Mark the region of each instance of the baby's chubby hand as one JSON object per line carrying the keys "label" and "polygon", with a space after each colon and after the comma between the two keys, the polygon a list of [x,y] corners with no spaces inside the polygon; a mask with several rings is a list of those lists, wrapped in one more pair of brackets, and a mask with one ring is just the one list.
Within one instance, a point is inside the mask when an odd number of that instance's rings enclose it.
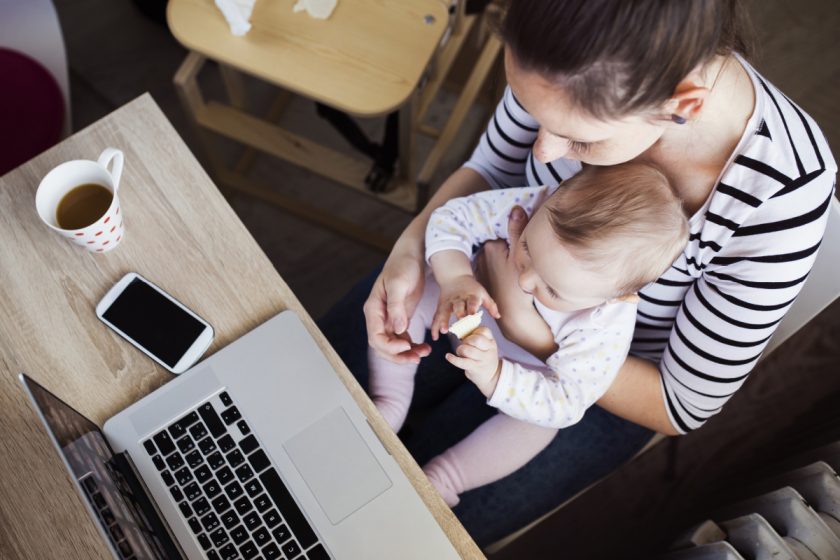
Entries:
{"label": "baby's chubby hand", "polygon": [[479,281],[471,274],[462,274],[440,282],[440,296],[436,312],[431,324],[431,332],[433,340],[438,340],[439,334],[448,332],[450,316],[454,314],[457,319],[476,313],[483,305],[496,320],[500,317],[497,305]]}
{"label": "baby's chubby hand", "polygon": [[501,370],[502,363],[499,358],[497,344],[490,330],[485,327],[480,327],[468,336],[462,340],[461,344],[456,348],[456,355],[449,353],[445,354],[447,361],[464,370],[468,379],[473,382],[488,399],[495,390]]}

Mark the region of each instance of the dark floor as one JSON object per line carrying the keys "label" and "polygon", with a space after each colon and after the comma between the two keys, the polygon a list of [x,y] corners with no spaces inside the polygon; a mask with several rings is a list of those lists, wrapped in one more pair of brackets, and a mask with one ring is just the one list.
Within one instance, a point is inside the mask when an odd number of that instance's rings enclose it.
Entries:
{"label": "dark floor", "polygon": [[[839,437],[836,421],[840,391],[840,305],[835,304],[770,358],[764,361],[726,410],[701,430],[679,440],[675,463],[667,461],[676,447],[663,445],[625,466],[612,477],[497,556],[508,559],[555,557],[562,551],[564,558],[647,558],[672,535],[714,507],[711,490],[740,484],[750,473],[799,447]],[[186,54],[163,26],[143,16],[130,0],[56,0],[69,58],[74,129],[79,129],[148,90],[191,147],[194,139],[170,80]],[[840,144],[840,40],[840,3],[835,0],[750,0],[760,53],[753,59],[760,71],[812,114],[837,151]],[[229,201],[278,270],[313,316],[319,316],[362,276],[383,260],[385,255],[308,224],[274,208],[239,196],[230,196]],[[395,236],[410,220],[407,215],[270,158],[260,158],[255,173],[275,186],[345,210],[348,216]],[[289,119],[339,147],[347,148],[315,115],[311,104],[300,99],[291,105]],[[463,139],[448,157],[443,171],[454,169],[472,147]],[[204,81],[209,91],[219,90],[211,69]],[[253,83],[255,99],[268,94],[264,87]],[[376,119],[363,123],[369,131],[382,130]],[[224,146],[235,157],[236,149]],[[805,432],[809,440],[796,435]]]}

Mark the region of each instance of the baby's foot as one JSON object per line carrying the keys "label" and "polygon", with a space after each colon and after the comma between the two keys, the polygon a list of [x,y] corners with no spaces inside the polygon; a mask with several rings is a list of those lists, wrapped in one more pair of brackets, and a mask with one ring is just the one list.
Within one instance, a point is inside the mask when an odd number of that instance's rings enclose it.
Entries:
{"label": "baby's foot", "polygon": [[453,482],[452,478],[447,472],[447,466],[446,461],[441,459],[441,455],[433,459],[422,468],[424,472],[444,500],[447,505],[451,508],[457,505],[460,501],[457,490],[453,486]]}

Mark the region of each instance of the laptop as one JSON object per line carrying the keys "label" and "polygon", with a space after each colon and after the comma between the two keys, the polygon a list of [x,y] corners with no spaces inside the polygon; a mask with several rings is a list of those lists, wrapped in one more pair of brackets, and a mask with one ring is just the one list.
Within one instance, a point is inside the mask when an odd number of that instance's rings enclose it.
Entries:
{"label": "laptop", "polygon": [[101,429],[25,374],[20,377],[95,522],[116,559],[130,559],[336,559],[458,559],[456,551],[393,458],[389,455],[320,349],[293,311],[284,311],[108,420]]}

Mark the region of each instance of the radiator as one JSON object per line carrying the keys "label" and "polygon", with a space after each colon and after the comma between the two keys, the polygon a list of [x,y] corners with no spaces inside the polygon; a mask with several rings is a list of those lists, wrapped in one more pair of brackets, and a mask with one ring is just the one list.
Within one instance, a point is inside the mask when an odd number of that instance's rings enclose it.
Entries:
{"label": "radiator", "polygon": [[708,519],[688,530],[674,542],[671,551],[662,556],[662,560],[840,560],[840,479],[837,474],[840,469],[840,441],[807,452],[793,459],[787,460],[776,472],[748,485],[750,498],[723,506],[710,514]]}

